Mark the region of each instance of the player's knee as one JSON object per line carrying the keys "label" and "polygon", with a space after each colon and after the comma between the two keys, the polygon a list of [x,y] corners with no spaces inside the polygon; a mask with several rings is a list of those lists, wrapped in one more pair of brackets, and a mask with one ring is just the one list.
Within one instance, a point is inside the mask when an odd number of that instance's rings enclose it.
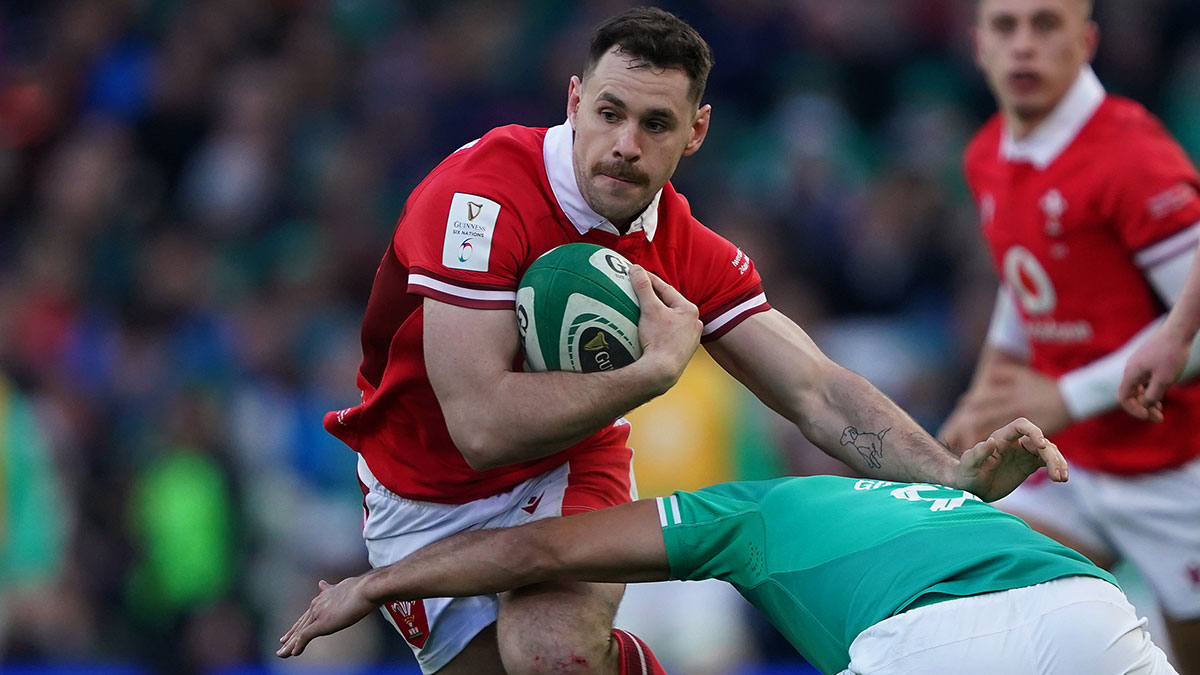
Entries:
{"label": "player's knee", "polygon": [[616,663],[617,649],[611,638],[611,624],[623,589],[620,585],[569,584],[542,584],[503,595],[497,629],[497,637],[503,663],[509,675],[539,675],[553,673],[576,675],[611,672]]}
{"label": "player's knee", "polygon": [[499,647],[504,668],[511,675],[547,675],[551,674],[586,675],[609,672],[609,665],[615,658],[615,651],[610,641],[610,632],[607,628],[584,633],[577,629],[559,630],[546,630],[534,623],[525,630],[518,628],[500,633]]}

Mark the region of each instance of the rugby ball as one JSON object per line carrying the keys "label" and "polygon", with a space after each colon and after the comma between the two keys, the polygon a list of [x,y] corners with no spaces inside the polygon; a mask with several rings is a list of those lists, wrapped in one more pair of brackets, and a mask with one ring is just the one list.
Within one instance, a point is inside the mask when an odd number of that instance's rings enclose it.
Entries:
{"label": "rugby ball", "polygon": [[601,372],[623,367],[640,357],[642,352],[638,332],[640,309],[630,276],[631,262],[613,250],[593,244],[573,243],[559,246],[543,254],[526,270],[518,286],[516,308],[518,329],[529,371],[561,370],[579,372]]}

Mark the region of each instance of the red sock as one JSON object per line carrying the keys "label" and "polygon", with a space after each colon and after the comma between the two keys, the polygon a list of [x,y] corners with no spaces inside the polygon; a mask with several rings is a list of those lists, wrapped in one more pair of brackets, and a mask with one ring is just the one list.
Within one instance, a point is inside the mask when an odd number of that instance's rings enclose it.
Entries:
{"label": "red sock", "polygon": [[644,641],[627,631],[613,628],[612,634],[620,649],[619,662],[619,675],[667,675],[665,670],[658,661]]}

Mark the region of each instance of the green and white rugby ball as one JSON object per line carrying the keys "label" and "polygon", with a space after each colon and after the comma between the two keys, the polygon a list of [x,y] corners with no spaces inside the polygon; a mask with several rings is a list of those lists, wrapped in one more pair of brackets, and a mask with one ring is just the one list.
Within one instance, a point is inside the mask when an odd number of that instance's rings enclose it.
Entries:
{"label": "green and white rugby ball", "polygon": [[642,355],[638,332],[640,309],[630,276],[631,262],[613,250],[593,244],[573,243],[559,246],[543,254],[527,269],[518,286],[516,308],[519,332],[529,371],[560,370],[582,372],[608,371],[628,365]]}

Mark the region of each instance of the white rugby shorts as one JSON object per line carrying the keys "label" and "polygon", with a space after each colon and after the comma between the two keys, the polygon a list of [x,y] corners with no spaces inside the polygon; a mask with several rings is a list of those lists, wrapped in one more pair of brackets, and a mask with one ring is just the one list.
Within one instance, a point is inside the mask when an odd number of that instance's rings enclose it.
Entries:
{"label": "white rugby shorts", "polygon": [[1127,559],[1134,564],[1152,590],[1165,615],[1180,620],[1200,619],[1200,458],[1177,469],[1141,475],[1121,476],[1072,467],[1069,483],[1059,484],[1046,479],[1044,470],[994,505],[1018,516],[1042,522],[1076,538],[1080,543],[1106,553],[1115,559]]}
{"label": "white rugby shorts", "polygon": [[[428,544],[462,531],[515,526],[545,518],[629,502],[637,498],[629,457],[621,459],[623,466],[607,461],[612,454],[598,462],[589,463],[587,458],[577,459],[523,482],[507,492],[463,504],[448,504],[414,501],[394,494],[377,481],[361,455],[358,462],[358,475],[364,494],[364,521],[363,534],[372,567],[378,568],[400,560]],[[462,598],[435,598],[412,602],[393,602],[381,608],[385,617],[407,641],[425,675],[434,673],[455,658],[478,633],[498,619],[498,599],[495,594]],[[572,473],[572,462],[582,466]]]}
{"label": "white rugby shorts", "polygon": [[1012,675],[1019,672],[1047,675],[1179,675],[1144,630],[1146,619],[1139,619],[1122,592],[1110,583],[1094,577],[1073,576],[1027,587],[955,599],[916,608],[881,621],[858,635],[849,648],[851,663],[840,675],[910,675],[914,673],[958,673],[964,675]]}

